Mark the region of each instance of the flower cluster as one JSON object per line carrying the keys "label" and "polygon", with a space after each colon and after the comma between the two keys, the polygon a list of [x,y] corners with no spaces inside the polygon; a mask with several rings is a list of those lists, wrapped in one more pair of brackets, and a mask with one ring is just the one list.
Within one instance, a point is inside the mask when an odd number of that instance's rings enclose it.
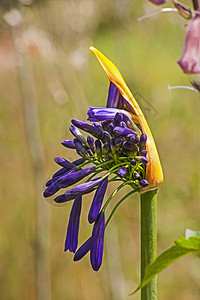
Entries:
{"label": "flower cluster", "polygon": [[[130,195],[136,192],[143,192],[149,189],[156,189],[163,179],[162,170],[154,141],[145,119],[139,107],[125,84],[121,75],[115,66],[95,48],[91,48],[97,57],[107,74],[112,77],[110,84],[106,108],[95,107],[91,107],[88,112],[88,118],[90,122],[73,119],[69,129],[73,136],[73,140],[66,140],[62,142],[62,145],[70,149],[74,149],[81,158],[71,162],[61,157],[56,157],[55,162],[61,167],[46,184],[47,188],[44,192],[44,197],[48,198],[62,189],[68,188],[65,192],[57,196],[53,201],[57,203],[62,203],[74,200],[69,219],[65,244],[65,251],[69,250],[74,253],[74,261],[79,260],[89,252],[92,268],[96,271],[100,268],[102,261],[105,229],[117,207]],[[93,192],[95,191],[88,215],[88,223],[94,224],[91,237],[77,250],[78,242],[79,225],[83,195]],[[118,191],[122,188],[128,185],[132,190],[121,199],[117,202],[106,221],[105,218],[106,208]],[[119,182],[118,186],[109,197],[105,197],[107,187],[110,182]],[[72,187],[71,186],[88,177],[86,181]],[[129,96],[134,104],[127,100]],[[87,137],[82,134],[82,132],[87,133]]]}
{"label": "flower cluster", "polygon": [[[45,198],[51,196],[61,189],[69,187],[78,182],[87,176],[91,175],[87,181],[69,189],[54,199],[55,203],[61,203],[75,199],[73,205],[70,216],[67,232],[67,236],[65,244],[65,251],[75,252],[78,245],[78,239],[79,223],[81,210],[82,196],[96,190],[89,212],[88,217],[89,223],[94,223],[92,237],[75,253],[74,260],[78,260],[90,250],[91,256],[91,264],[94,270],[98,270],[101,264],[103,252],[103,245],[105,225],[105,209],[112,198],[108,198],[103,207],[102,205],[108,182],[115,181],[121,181],[121,187],[127,185],[131,186],[134,190],[139,190],[143,187],[147,186],[149,182],[145,179],[146,169],[146,165],[148,162],[146,146],[147,135],[143,133],[142,134],[131,118],[131,114],[126,111],[115,108],[91,108],[88,112],[89,119],[94,123],[72,119],[72,124],[69,128],[74,137],[74,140],[66,140],[62,143],[65,147],[75,149],[77,153],[82,157],[72,163],[60,157],[55,157],[55,162],[62,167],[62,168],[53,175],[52,179],[47,182],[47,187],[44,193]],[[115,85],[111,83],[109,94],[113,96],[116,91]],[[82,134],[79,129],[88,133],[87,140]],[[108,102],[111,100],[109,96]]]}

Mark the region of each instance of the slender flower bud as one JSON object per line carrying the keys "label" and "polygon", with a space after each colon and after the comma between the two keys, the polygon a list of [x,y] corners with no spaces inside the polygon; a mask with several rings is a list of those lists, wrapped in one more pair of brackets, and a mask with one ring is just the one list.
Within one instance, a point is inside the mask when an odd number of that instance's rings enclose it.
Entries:
{"label": "slender flower bud", "polygon": [[90,250],[92,237],[90,237],[76,252],[73,259],[74,261],[78,261],[84,257]]}
{"label": "slender flower bud", "polygon": [[87,142],[84,137],[78,129],[78,127],[77,129],[74,125],[70,125],[69,128],[71,132],[81,143],[86,144]]}
{"label": "slender flower bud", "polygon": [[105,225],[105,216],[103,212],[100,212],[100,213],[95,223],[93,228],[91,244],[90,253],[90,259],[93,270],[98,271],[101,265],[103,256],[104,239]]}
{"label": "slender flower bud", "polygon": [[108,141],[109,142],[111,138],[110,134],[106,131],[105,132],[104,130],[103,135],[102,137],[104,141]]}
{"label": "slender flower bud", "polygon": [[195,17],[191,20],[186,37],[185,43],[185,47],[183,55],[179,61],[178,62],[184,73],[189,74],[191,74],[200,73],[200,63],[199,65],[200,57],[200,12],[195,11]]}
{"label": "slender flower bud", "polygon": [[115,145],[118,146],[122,145],[123,141],[124,140],[120,137],[116,137],[115,140]]}
{"label": "slender flower bud", "polygon": [[54,160],[57,164],[67,169],[71,169],[75,167],[76,167],[75,164],[72,163],[61,157],[55,157]]}
{"label": "slender flower bud", "polygon": [[83,157],[87,155],[88,153],[88,149],[86,149],[84,145],[76,138],[74,139],[74,143],[76,147],[76,149],[78,154]]}
{"label": "slender flower bud", "polygon": [[107,157],[110,150],[110,146],[108,142],[105,142],[103,146],[103,154]]}
{"label": "slender flower bud", "polygon": [[102,130],[101,130],[98,128],[91,125],[87,122],[85,121],[81,121],[76,119],[72,119],[71,121],[73,125],[84,131],[88,132],[89,133],[97,138],[101,138],[102,134]]}
{"label": "slender flower bud", "polygon": [[141,176],[136,172],[134,172],[133,175],[133,179],[135,180],[139,178]]}
{"label": "slender flower bud", "polygon": [[92,152],[95,153],[95,144],[94,140],[92,136],[88,136],[87,139],[88,144]]}
{"label": "slender flower bud", "polygon": [[88,168],[74,172],[71,174],[67,174],[58,179],[57,183],[60,188],[64,188],[74,184],[81,180],[85,177],[89,175],[90,174],[95,171],[95,167],[92,167]]}
{"label": "slender flower bud", "polygon": [[148,181],[144,179],[142,179],[139,183],[139,184],[141,187],[145,187],[149,185]]}
{"label": "slender flower bud", "polygon": [[97,189],[88,215],[88,219],[89,223],[93,223],[97,219],[99,212],[100,211],[103,200],[107,187],[108,181],[108,177],[106,177],[99,185]]}
{"label": "slender flower bud", "polygon": [[53,182],[46,188],[46,189],[43,194],[43,195],[45,198],[49,197],[53,195],[58,191],[60,190],[60,188],[57,183],[57,181]]}
{"label": "slender flower bud", "polygon": [[62,145],[66,147],[71,149],[75,149],[76,147],[74,143],[74,141],[70,140],[63,140],[65,141],[61,142]]}
{"label": "slender flower bud", "polygon": [[115,85],[111,82],[110,85],[108,94],[107,105],[106,107],[109,108],[109,107],[116,108],[118,107],[119,99],[120,94],[119,91]]}
{"label": "slender flower bud", "polygon": [[139,146],[140,150],[143,150],[145,148],[147,139],[147,135],[143,133],[140,137],[140,141]]}
{"label": "slender flower bud", "polygon": [[132,166],[136,166],[136,162],[135,159],[132,159],[130,163]]}
{"label": "slender flower bud", "polygon": [[102,153],[102,149],[100,140],[96,140],[95,142],[95,146],[96,152],[98,157],[101,157]]}
{"label": "slender flower bud", "polygon": [[149,162],[148,158],[147,158],[143,156],[136,156],[135,159],[140,162],[144,164],[147,164]]}
{"label": "slender flower bud", "polygon": [[65,243],[65,247],[64,251],[66,251],[68,250],[74,253],[75,253],[76,250],[78,245],[78,237],[80,218],[82,202],[82,198],[81,196],[77,196],[74,201],[70,215],[67,231],[67,234]]}
{"label": "slender flower bud", "polygon": [[116,126],[120,126],[120,121],[121,123],[124,119],[123,114],[121,113],[116,113],[114,119],[114,121],[113,121]]}
{"label": "slender flower bud", "polygon": [[60,203],[68,201],[75,199],[76,196],[86,194],[92,192],[98,184],[102,182],[103,179],[101,178],[97,178],[95,179],[81,184],[67,191],[63,194],[59,196],[54,199],[55,202]]}
{"label": "slender flower bud", "polygon": [[133,134],[137,136],[137,134],[134,130],[127,128],[117,127],[116,126],[113,130],[114,133],[119,135],[120,136],[127,136],[129,134]]}
{"label": "slender flower bud", "polygon": [[122,177],[123,178],[126,176],[127,172],[127,168],[124,166],[122,166],[117,172],[118,176]]}
{"label": "slender flower bud", "polygon": [[147,150],[142,150],[140,153],[140,155],[146,157],[147,155]]}
{"label": "slender flower bud", "polygon": [[110,142],[110,147],[113,155],[116,155],[116,148],[114,139],[111,139]]}

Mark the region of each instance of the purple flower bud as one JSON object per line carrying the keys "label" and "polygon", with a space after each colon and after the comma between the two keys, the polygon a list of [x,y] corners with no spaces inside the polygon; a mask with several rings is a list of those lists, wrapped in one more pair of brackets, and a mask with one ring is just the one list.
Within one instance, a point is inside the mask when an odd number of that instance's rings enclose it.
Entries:
{"label": "purple flower bud", "polygon": [[149,159],[143,156],[136,156],[135,159],[140,162],[144,164],[147,164],[149,160]]}
{"label": "purple flower bud", "polygon": [[145,187],[149,184],[147,180],[143,179],[139,182],[139,184],[141,187]]}
{"label": "purple flower bud", "polygon": [[114,119],[113,123],[117,126],[120,126],[120,122],[122,122],[124,118],[124,117],[123,113],[116,113]]}
{"label": "purple flower bud", "polygon": [[85,149],[85,145],[84,145],[76,138],[74,139],[74,143],[76,147],[76,149],[80,152],[84,154],[82,155],[80,156],[84,156],[88,153],[86,147]]}
{"label": "purple flower bud", "polygon": [[117,112],[122,113],[127,116],[127,117],[131,119],[131,114],[128,112],[124,110],[120,110],[115,108],[106,108],[94,107],[90,107],[90,111],[89,109],[88,114],[90,121],[97,122],[102,121],[106,121],[108,120],[113,121],[115,116]]}
{"label": "purple flower bud", "polygon": [[85,177],[89,175],[90,174],[95,171],[95,167],[91,167],[89,168],[88,168],[74,172],[70,174],[67,174],[61,177],[57,180],[57,183],[60,188],[64,188],[74,184],[81,180]]}
{"label": "purple flower bud", "polygon": [[97,189],[88,215],[88,219],[89,223],[93,223],[97,219],[99,212],[100,211],[103,200],[106,190],[108,182],[108,177],[106,177],[99,185]]}
{"label": "purple flower bud", "polygon": [[114,133],[120,136],[127,136],[129,134],[133,134],[137,136],[137,134],[134,130],[127,128],[117,127],[116,126],[113,130]]}
{"label": "purple flower bud", "polygon": [[189,74],[191,74],[200,73],[200,66],[199,62],[200,56],[200,12],[195,11],[195,16],[194,16],[190,23],[186,37],[185,43],[185,47],[184,52],[181,58],[178,62],[184,73]]}
{"label": "purple flower bud", "polygon": [[103,121],[102,123],[102,127],[104,131],[108,131],[108,127],[111,122],[112,121]]}
{"label": "purple flower bud", "polygon": [[77,166],[82,165],[80,164],[84,163],[85,159],[83,158],[81,158],[76,160],[72,163],[75,164]]}
{"label": "purple flower bud", "polygon": [[84,131],[85,131],[89,133],[97,138],[101,138],[102,134],[102,130],[101,130],[98,128],[93,126],[87,122],[85,121],[81,121],[76,119],[72,119],[71,121],[73,125]]}
{"label": "purple flower bud", "polygon": [[124,140],[120,137],[116,137],[115,140],[115,145],[118,146],[122,145],[123,141]]}
{"label": "purple flower bud", "polygon": [[104,130],[103,135],[102,137],[104,141],[108,141],[109,142],[111,138],[110,134],[106,131],[105,132]]}
{"label": "purple flower bud", "polygon": [[122,166],[117,172],[118,176],[122,177],[123,179],[125,177],[127,172],[127,168],[124,166]]}
{"label": "purple flower bud", "polygon": [[59,196],[54,199],[55,202],[60,203],[64,202],[69,201],[75,198],[76,196],[85,194],[89,193],[93,191],[97,185],[101,183],[103,179],[101,178],[96,178],[96,179],[83,183],[65,192],[66,193]]}
{"label": "purple flower bud", "polygon": [[52,177],[52,179],[56,179],[62,175],[63,175],[69,170],[67,169],[63,167],[64,168],[59,169]]}
{"label": "purple flower bud", "polygon": [[107,105],[106,107],[109,108],[117,108],[118,106],[119,98],[120,94],[118,88],[113,84],[115,83],[110,82],[109,90],[108,94]]}
{"label": "purple flower bud", "polygon": [[116,148],[114,139],[111,139],[110,141],[110,145],[111,151],[113,155],[116,155]]}
{"label": "purple flower bud", "polygon": [[134,165],[135,167],[136,163],[135,159],[132,159],[130,163],[133,167]]}
{"label": "purple flower bud", "polygon": [[71,132],[81,143],[86,144],[87,142],[83,135],[81,133],[78,128],[77,129],[74,125],[70,125],[69,128]]}
{"label": "purple flower bud", "polygon": [[108,130],[111,135],[113,135],[113,131],[114,127],[113,123],[110,123],[108,127]]}
{"label": "purple flower bud", "polygon": [[123,149],[126,149],[131,150],[133,147],[133,145],[126,141],[124,141],[122,145]]}
{"label": "purple flower bud", "polygon": [[76,148],[74,142],[71,140],[63,140],[65,141],[61,142],[62,145],[66,147],[71,149],[75,149]]}
{"label": "purple flower bud", "polygon": [[96,152],[98,157],[101,157],[102,155],[102,149],[100,140],[96,140],[95,143]]}
{"label": "purple flower bud", "polygon": [[90,260],[93,270],[98,271],[101,265],[103,256],[104,239],[105,225],[105,216],[103,212],[100,212],[100,213],[95,223],[93,228],[91,244],[90,253]]}
{"label": "purple flower bud", "polygon": [[83,258],[89,251],[90,250],[92,237],[90,237],[76,252],[73,259],[75,261],[77,261]]}
{"label": "purple flower bud", "polygon": [[110,150],[110,146],[108,142],[105,142],[103,146],[103,152],[104,156],[107,156]]}
{"label": "purple flower bud", "polygon": [[147,139],[147,135],[144,133],[142,133],[140,137],[139,147],[141,151],[142,150],[145,148]]}
{"label": "purple flower bud", "polygon": [[139,178],[141,176],[136,172],[134,172],[133,175],[133,179],[135,180]]}
{"label": "purple flower bud", "polygon": [[53,182],[47,187],[48,188],[44,191],[43,195],[45,198],[49,197],[56,193],[56,192],[60,190],[60,188],[57,183],[57,181]]}
{"label": "purple flower bud", "polygon": [[88,144],[92,152],[95,153],[95,144],[94,140],[92,136],[88,136],[87,139]]}
{"label": "purple flower bud", "polygon": [[146,157],[147,155],[147,150],[142,150],[140,153],[140,155]]}
{"label": "purple flower bud", "polygon": [[161,5],[167,2],[167,0],[149,0],[150,2],[156,5]]}
{"label": "purple flower bud", "polygon": [[140,139],[134,134],[129,134],[126,136],[126,140],[131,144],[135,144],[138,143]]}
{"label": "purple flower bud", "polygon": [[67,234],[65,243],[65,247],[64,251],[66,251],[68,250],[74,253],[75,253],[76,250],[78,245],[78,237],[80,218],[82,202],[82,196],[77,196],[74,201],[70,215],[67,231]]}
{"label": "purple flower bud", "polygon": [[61,157],[55,157],[54,160],[57,164],[67,169],[71,169],[75,167],[75,164],[72,163],[68,161]]}

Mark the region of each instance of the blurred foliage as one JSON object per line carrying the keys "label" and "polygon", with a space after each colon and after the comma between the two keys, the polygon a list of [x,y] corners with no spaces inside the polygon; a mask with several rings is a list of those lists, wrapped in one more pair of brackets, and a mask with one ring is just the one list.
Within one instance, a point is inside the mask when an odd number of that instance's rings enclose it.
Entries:
{"label": "blurred foliage", "polygon": [[[0,157],[1,173],[0,188],[2,202],[0,216],[1,221],[0,234],[0,281],[1,299],[36,299],[36,288],[35,265],[37,258],[35,249],[37,220],[34,174],[25,133],[25,120],[21,89],[18,81],[19,65],[16,61],[16,46],[21,56],[27,59],[35,88],[34,95],[38,110],[41,134],[45,157],[45,175],[39,180],[44,184],[49,177],[57,169],[52,158],[59,155],[74,161],[75,155],[72,151],[64,149],[60,144],[62,140],[70,138],[68,127],[72,117],[84,119],[89,105],[103,106],[107,98],[108,80],[88,48],[91,44],[98,48],[115,63],[122,73],[126,81],[142,106],[156,140],[165,174],[165,181],[159,190],[158,217],[158,240],[159,252],[169,247],[174,239],[183,234],[186,227],[199,231],[200,191],[200,159],[199,152],[200,146],[199,133],[200,129],[199,114],[200,109],[199,94],[185,90],[167,90],[168,85],[189,85],[189,81],[195,78],[184,75],[176,63],[181,56],[185,32],[185,22],[176,14],[162,14],[139,23],[136,19],[156,8],[144,0],[123,0],[99,1],[95,0],[55,1],[50,0],[38,5],[21,5],[17,7],[21,17],[17,27],[10,27],[7,20],[17,15],[5,15],[5,11],[1,13],[0,50],[0,88],[1,94],[0,109],[1,125],[0,136],[1,140]],[[123,204],[116,213],[106,232],[104,260],[101,270],[97,273],[91,270],[87,257],[79,263],[73,263],[71,254],[63,252],[64,241],[71,204],[62,208],[50,207],[45,201],[46,209],[51,209],[51,242],[48,253],[51,266],[51,285],[52,299],[115,299],[129,299],[128,294],[139,282],[139,210],[138,197],[134,196]],[[162,300],[174,299],[197,300],[200,295],[200,265],[199,258],[192,256],[179,261],[159,275],[159,295]],[[87,223],[87,215],[91,199],[84,197],[80,236],[80,245],[88,236],[92,228]],[[1,5],[12,3],[8,1],[1,1]],[[4,6],[4,10],[9,10],[12,6]],[[139,299],[139,295],[133,295],[132,299]]]}

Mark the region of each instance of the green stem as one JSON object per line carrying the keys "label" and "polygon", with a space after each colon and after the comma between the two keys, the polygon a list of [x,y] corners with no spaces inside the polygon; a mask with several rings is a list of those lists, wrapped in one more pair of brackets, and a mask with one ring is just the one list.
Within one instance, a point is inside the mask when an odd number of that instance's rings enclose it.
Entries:
{"label": "green stem", "polygon": [[[148,191],[140,195],[141,215],[141,280],[144,276],[146,267],[154,261],[157,255],[157,189],[152,191]],[[144,288],[141,289],[141,300],[157,300],[157,278],[153,278]]]}

